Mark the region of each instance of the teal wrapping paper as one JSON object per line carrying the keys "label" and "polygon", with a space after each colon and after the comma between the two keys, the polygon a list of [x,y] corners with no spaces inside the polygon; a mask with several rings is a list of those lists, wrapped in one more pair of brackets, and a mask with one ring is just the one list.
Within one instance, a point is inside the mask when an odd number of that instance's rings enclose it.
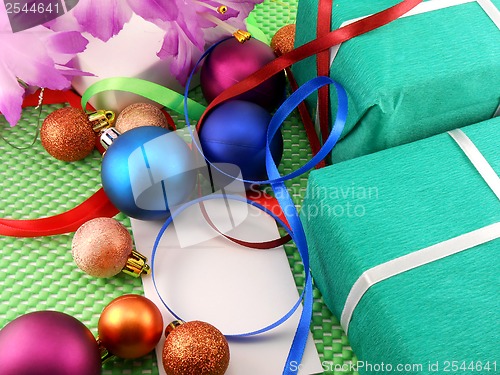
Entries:
{"label": "teal wrapping paper", "polygon": [[[444,134],[361,157],[311,172],[301,214],[309,245],[311,265],[313,277],[327,304],[337,317],[341,315],[347,296],[352,286],[364,271],[385,262],[500,221],[500,202],[450,135]],[[468,364],[490,363],[491,371],[466,371],[461,373],[494,373],[500,371],[500,351],[498,345],[500,298],[500,240],[498,239],[395,276],[371,287],[357,305],[350,323],[348,335],[353,349],[361,361],[373,364],[416,364],[423,368],[403,373],[427,374],[446,373],[446,365],[451,373],[451,361]],[[500,175],[500,116],[463,129],[496,172]],[[389,374],[391,371],[367,371],[360,367],[361,374]]]}
{"label": "teal wrapping paper", "polygon": [[[342,138],[332,153],[332,162],[338,162],[424,138],[491,118],[500,102],[500,30],[476,1],[402,18],[369,33],[343,43],[331,67],[330,75],[345,87],[349,95],[349,114]],[[362,0],[337,0],[333,3],[332,29],[338,29],[343,22],[377,12],[395,4],[393,0],[366,1]],[[318,0],[300,0],[297,15],[296,47],[315,38],[317,18]],[[314,56],[294,65],[293,71],[298,82],[302,84],[316,75],[316,61]],[[314,112],[316,104],[316,97],[312,95],[308,102]],[[335,113],[335,94],[331,93],[331,111]],[[492,4],[500,9],[500,0],[491,0]]]}

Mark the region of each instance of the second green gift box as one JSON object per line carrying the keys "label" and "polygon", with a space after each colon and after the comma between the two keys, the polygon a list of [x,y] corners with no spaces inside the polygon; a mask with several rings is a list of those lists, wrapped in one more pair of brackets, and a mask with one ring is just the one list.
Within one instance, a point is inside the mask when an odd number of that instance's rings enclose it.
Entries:
{"label": "second green gift box", "polygon": [[311,172],[301,215],[308,240],[313,277],[331,311],[342,320],[354,351],[366,367],[359,370],[363,374],[393,374],[398,365],[416,365],[400,373],[411,374],[494,374],[500,371],[500,354],[498,345],[500,298],[500,157],[500,117],[455,131],[361,157]]}

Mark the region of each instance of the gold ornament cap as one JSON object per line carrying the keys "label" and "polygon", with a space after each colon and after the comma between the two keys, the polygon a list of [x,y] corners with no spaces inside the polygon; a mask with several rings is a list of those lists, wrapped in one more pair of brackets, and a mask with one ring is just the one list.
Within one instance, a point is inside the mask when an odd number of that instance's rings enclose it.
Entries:
{"label": "gold ornament cap", "polygon": [[102,341],[98,335],[96,339],[97,344],[99,348],[100,353],[101,361],[104,364],[113,360],[117,358],[117,357],[108,350],[104,345]]}
{"label": "gold ornament cap", "polygon": [[186,322],[182,321],[183,320],[174,320],[176,321],[172,321],[165,329],[165,337],[166,337],[175,329]]}
{"label": "gold ornament cap", "polygon": [[243,43],[251,38],[251,34],[248,32],[244,30],[239,29],[233,33],[233,36],[239,41],[237,42]]}
{"label": "gold ornament cap", "polygon": [[98,110],[88,114],[88,120],[92,123],[93,129],[96,133],[113,126],[116,118],[114,111]]}
{"label": "gold ornament cap", "polygon": [[144,274],[147,275],[151,273],[151,269],[147,263],[147,258],[143,255],[135,250],[132,250],[122,271],[127,274],[134,277],[139,277]]}

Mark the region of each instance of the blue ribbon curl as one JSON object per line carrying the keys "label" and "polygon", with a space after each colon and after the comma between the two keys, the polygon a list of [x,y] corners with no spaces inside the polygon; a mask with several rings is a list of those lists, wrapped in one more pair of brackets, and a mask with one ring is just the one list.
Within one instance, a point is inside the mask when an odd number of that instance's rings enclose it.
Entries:
{"label": "blue ribbon curl", "polygon": [[[308,246],[304,229],[295,205],[284,182],[307,172],[313,168],[328,155],[340,138],[345,125],[348,109],[348,103],[346,91],[340,84],[327,77],[320,76],[312,79],[303,85],[285,100],[275,113],[269,124],[266,143],[266,165],[268,180],[254,181],[236,178],[219,169],[208,160],[206,161],[211,167],[232,178],[250,184],[270,184],[288,223],[288,226],[273,212],[260,204],[241,196],[216,194],[200,197],[184,204],[175,209],[159,231],[153,246],[151,261],[152,277],[154,287],[162,303],[176,319],[183,320],[168,305],[160,294],[156,284],[155,271],[155,263],[159,243],[165,231],[177,216],[190,206],[212,199],[229,199],[244,202],[261,210],[275,219],[290,235],[297,247],[305,270],[305,286],[298,300],[285,315],[273,323],[259,330],[225,336],[229,338],[236,338],[252,336],[272,330],[288,320],[294,313],[303,301],[303,307],[298,326],[283,371],[282,375],[296,375],[300,366],[291,366],[301,362],[308,338],[313,306],[313,286],[309,263]],[[337,106],[338,110],[330,134],[317,154],[312,157],[308,162],[296,170],[286,175],[281,176],[271,154],[269,145],[273,137],[293,110],[311,94],[320,88],[329,84],[333,84],[337,92]],[[188,79],[184,94],[184,111],[186,123],[194,144],[203,156],[201,146],[196,142],[188,115],[188,93],[191,81],[196,71],[203,60],[211,51],[227,39],[224,39],[207,49],[197,62]]]}

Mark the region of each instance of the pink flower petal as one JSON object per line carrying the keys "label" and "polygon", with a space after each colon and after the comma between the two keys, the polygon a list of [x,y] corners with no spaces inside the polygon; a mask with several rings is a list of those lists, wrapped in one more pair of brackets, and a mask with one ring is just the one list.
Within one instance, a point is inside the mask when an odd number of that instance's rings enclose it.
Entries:
{"label": "pink flower petal", "polygon": [[[184,32],[177,23],[172,23],[167,31],[162,48],[158,53],[159,57],[170,61],[170,73],[183,85],[185,85],[192,68],[203,52],[199,50],[190,42],[190,40],[184,36]],[[176,45],[175,53],[172,53],[172,47]]]}
{"label": "pink flower petal", "polygon": [[19,83],[15,77],[11,75],[0,59],[0,111],[5,117],[8,123],[13,126],[21,119],[23,97],[25,90]]}
{"label": "pink flower petal", "polygon": [[82,32],[82,26],[78,22],[78,21],[72,12],[68,12],[62,16],[56,18],[44,24],[44,26],[54,31],[75,31]]}
{"label": "pink flower petal", "polygon": [[187,17],[187,15],[183,15],[178,18],[176,22],[179,27],[182,31],[184,35],[189,41],[193,45],[199,50],[203,52],[206,42],[204,39],[203,30],[201,27],[195,27],[193,20],[201,16],[197,15],[193,16],[193,19]]}
{"label": "pink flower petal", "polygon": [[70,87],[70,77],[75,74],[83,74],[77,70],[64,66],[79,52],[84,51],[87,41],[77,33],[72,32],[66,33],[56,33],[42,26],[36,27],[13,34],[6,18],[4,3],[0,1],[0,110],[11,125],[15,125],[20,118],[22,101],[25,90],[19,83],[19,79],[32,86],[43,87],[56,90]]}
{"label": "pink flower petal", "polygon": [[179,9],[173,5],[170,1],[148,0],[127,0],[130,7],[134,12],[146,20],[155,23],[158,21],[174,21],[178,17]]}
{"label": "pink flower petal", "polygon": [[157,54],[161,59],[166,59],[170,57],[177,57],[179,49],[179,35],[177,29],[170,27],[166,32],[161,49]]}
{"label": "pink flower petal", "polygon": [[65,64],[75,57],[75,53],[83,52],[88,44],[88,40],[83,37],[78,31],[71,32],[51,33],[44,37],[46,48],[51,51],[51,58],[58,64]]}
{"label": "pink flower petal", "polygon": [[124,24],[131,19],[132,11],[125,0],[80,0],[78,4],[73,8],[72,12],[83,30],[89,32],[91,35],[104,41],[108,40],[122,30]]}

